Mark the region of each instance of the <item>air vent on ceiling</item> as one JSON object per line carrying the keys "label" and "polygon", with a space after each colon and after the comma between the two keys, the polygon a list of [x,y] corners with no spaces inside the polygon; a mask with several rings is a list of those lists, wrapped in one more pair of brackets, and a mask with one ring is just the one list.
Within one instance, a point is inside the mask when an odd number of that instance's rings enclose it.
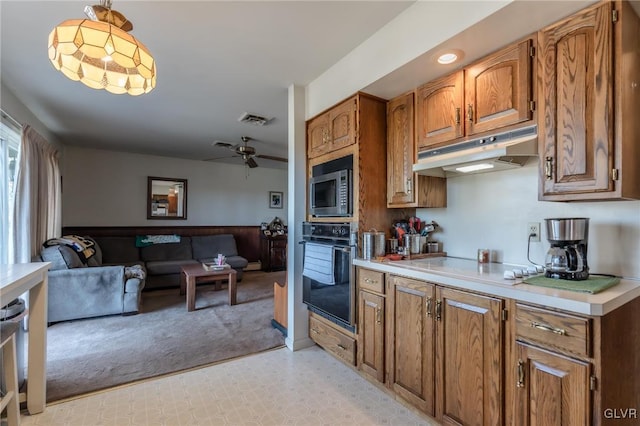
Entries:
{"label": "air vent on ceiling", "polygon": [[265,117],[245,112],[241,116],[238,120],[239,122],[248,123],[250,124],[262,126],[266,124],[270,121],[270,119]]}

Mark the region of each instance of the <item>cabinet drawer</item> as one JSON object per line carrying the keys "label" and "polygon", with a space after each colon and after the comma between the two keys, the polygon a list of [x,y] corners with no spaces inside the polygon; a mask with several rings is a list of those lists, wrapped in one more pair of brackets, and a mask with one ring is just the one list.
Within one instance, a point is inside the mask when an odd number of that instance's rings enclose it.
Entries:
{"label": "cabinet drawer", "polygon": [[384,278],[384,273],[361,268],[358,268],[358,284],[359,288],[378,293],[383,294],[385,293]]}
{"label": "cabinet drawer", "polygon": [[356,365],[356,344],[354,338],[342,333],[338,330],[314,317],[310,315],[309,322],[309,334],[312,340],[329,352],[340,358],[351,365]]}
{"label": "cabinet drawer", "polygon": [[517,336],[544,346],[572,353],[581,356],[591,356],[591,325],[589,319],[525,305],[517,304],[515,318]]}

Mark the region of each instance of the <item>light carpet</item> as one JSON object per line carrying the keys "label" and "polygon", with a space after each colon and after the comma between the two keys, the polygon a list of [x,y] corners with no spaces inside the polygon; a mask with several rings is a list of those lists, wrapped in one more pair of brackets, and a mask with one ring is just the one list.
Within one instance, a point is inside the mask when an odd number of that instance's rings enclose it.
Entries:
{"label": "light carpet", "polygon": [[285,272],[271,272],[251,271],[245,273],[237,288],[237,305],[228,306],[228,291],[225,283],[222,290],[214,290],[213,285],[198,285],[195,311],[187,313],[185,296],[180,296],[178,288],[143,292],[141,313],[133,316],[113,316],[56,323],[48,327],[47,346],[47,401],[54,401],[98,390],[270,349],[284,344],[284,336],[270,325],[273,314],[273,282],[285,280]]}

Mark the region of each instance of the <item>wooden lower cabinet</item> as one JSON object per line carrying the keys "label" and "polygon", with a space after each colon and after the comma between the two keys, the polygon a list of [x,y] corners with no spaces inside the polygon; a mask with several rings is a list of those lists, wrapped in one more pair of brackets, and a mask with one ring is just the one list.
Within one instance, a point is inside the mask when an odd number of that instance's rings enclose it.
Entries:
{"label": "wooden lower cabinet", "polygon": [[358,312],[359,318],[357,354],[358,352],[358,367],[361,371],[380,382],[384,382],[384,378],[385,374],[384,365],[385,344],[384,340],[385,328],[385,297],[380,295],[361,290],[359,293]]}
{"label": "wooden lower cabinet", "polygon": [[517,370],[516,410],[514,419],[517,425],[528,426],[582,426],[592,424],[590,417],[590,363],[574,359],[557,353],[534,347],[522,342],[516,342]]}
{"label": "wooden lower cabinet", "polygon": [[460,425],[501,425],[504,421],[503,413],[504,395],[503,382],[504,352],[503,299],[439,287],[436,296],[436,332],[437,338],[436,361],[436,417],[445,424]]}
{"label": "wooden lower cabinet", "polygon": [[388,287],[387,360],[388,384],[395,393],[428,415],[435,416],[434,377],[434,305],[435,285],[418,280],[391,275],[387,279]]}
{"label": "wooden lower cabinet", "polygon": [[309,313],[309,335],[312,340],[328,352],[350,365],[356,365],[356,338],[347,331],[327,320],[313,313]]}

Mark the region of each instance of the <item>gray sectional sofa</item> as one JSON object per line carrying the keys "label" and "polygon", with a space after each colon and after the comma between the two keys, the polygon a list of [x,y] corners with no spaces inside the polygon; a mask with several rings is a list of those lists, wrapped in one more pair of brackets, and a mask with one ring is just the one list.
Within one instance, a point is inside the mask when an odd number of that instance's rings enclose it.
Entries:
{"label": "gray sectional sofa", "polygon": [[79,261],[72,249],[64,246],[48,247],[41,252],[41,260],[53,262],[48,275],[49,293],[48,323],[68,320],[116,314],[136,314],[140,308],[142,289],[147,290],[174,287],[178,288],[180,283],[181,265],[211,262],[220,253],[226,256],[227,263],[237,271],[237,277],[239,281],[248,262],[245,258],[238,255],[234,236],[230,234],[181,237],[179,242],[172,243],[154,244],[143,247],[136,247],[136,237],[117,237],[105,236],[93,238],[96,244],[96,254],[85,263]]}

